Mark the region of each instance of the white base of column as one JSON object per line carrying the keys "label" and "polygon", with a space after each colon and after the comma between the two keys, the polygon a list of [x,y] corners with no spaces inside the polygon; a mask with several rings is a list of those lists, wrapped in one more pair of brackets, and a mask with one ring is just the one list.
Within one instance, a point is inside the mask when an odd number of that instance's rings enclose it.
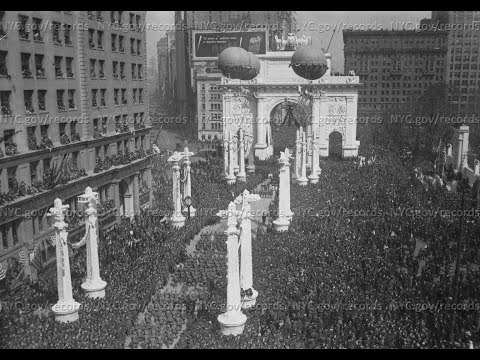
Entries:
{"label": "white base of column", "polygon": [[185,224],[185,217],[181,216],[173,216],[171,219],[172,226],[177,229],[183,227]]}
{"label": "white base of column", "polygon": [[71,302],[58,302],[51,308],[57,322],[72,322],[78,320],[79,316],[78,312],[81,304],[75,301]]}
{"label": "white base of column", "polygon": [[302,186],[306,186],[308,183],[308,179],[305,177],[300,177],[296,179],[296,181],[297,185]]}
{"label": "white base of column", "polygon": [[[195,217],[196,211],[196,209],[192,207],[190,207],[190,216],[191,218]],[[188,215],[188,209],[189,208],[185,207],[182,212],[186,215]]]}
{"label": "white base of column", "polygon": [[258,293],[253,287],[251,288],[252,292],[252,296],[249,296],[251,297],[245,296],[242,300],[242,309],[247,309],[252,307],[255,306],[256,302],[256,298],[258,297]]}
{"label": "white base of column", "polygon": [[244,172],[238,172],[236,176],[238,181],[246,182],[246,173]]}
{"label": "white base of column", "polygon": [[314,175],[312,174],[308,177],[308,181],[309,180],[311,184],[317,184],[319,180],[319,179],[318,175]]}
{"label": "white base of column", "polygon": [[220,315],[216,318],[220,324],[220,329],[223,335],[232,335],[236,336],[243,333],[245,323],[247,319],[246,315],[241,312],[237,311],[229,311]]}
{"label": "white base of column", "polygon": [[98,280],[93,282],[91,280],[90,282],[86,281],[87,282],[82,283],[81,287],[85,293],[86,296],[92,298],[104,298],[105,296],[105,290],[107,283],[101,279]]}
{"label": "white base of column", "polygon": [[232,175],[233,176],[228,175],[224,178],[227,180],[227,184],[232,185],[236,183],[236,176]]}
{"label": "white base of column", "polygon": [[274,227],[277,232],[280,232],[287,231],[289,227],[290,223],[291,222],[286,219],[288,218],[283,217],[282,218],[278,218],[274,221],[273,222]]}
{"label": "white base of column", "polygon": [[247,166],[246,169],[249,174],[251,174],[255,173],[255,166]]}
{"label": "white base of column", "polygon": [[291,210],[289,211],[288,209],[285,213],[285,218],[289,221],[291,221],[294,214]]}

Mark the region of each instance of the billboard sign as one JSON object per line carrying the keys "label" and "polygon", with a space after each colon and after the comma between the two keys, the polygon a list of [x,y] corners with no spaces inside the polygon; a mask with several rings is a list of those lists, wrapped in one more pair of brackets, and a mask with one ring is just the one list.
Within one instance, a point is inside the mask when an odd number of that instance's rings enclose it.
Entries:
{"label": "billboard sign", "polygon": [[255,54],[266,54],[268,46],[267,41],[267,30],[263,31],[254,31],[232,32],[209,32],[203,31],[193,32],[194,41],[193,58],[195,60],[216,59],[223,50],[229,47],[241,47],[246,50]]}

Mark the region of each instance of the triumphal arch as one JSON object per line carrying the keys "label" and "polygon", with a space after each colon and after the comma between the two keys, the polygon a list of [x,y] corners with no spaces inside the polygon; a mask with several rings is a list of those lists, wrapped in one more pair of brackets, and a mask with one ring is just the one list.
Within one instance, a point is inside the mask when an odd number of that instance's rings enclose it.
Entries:
{"label": "triumphal arch", "polygon": [[314,142],[317,146],[319,156],[329,156],[329,136],[334,132],[340,133],[342,140],[342,157],[357,156],[359,143],[356,139],[356,129],[358,89],[361,85],[358,77],[352,73],[347,76],[331,76],[329,55],[326,53],[328,70],[319,80],[307,80],[297,75],[290,66],[293,51],[279,51],[277,52],[268,52],[264,55],[257,55],[261,63],[260,73],[255,79],[248,81],[233,79],[222,77],[221,84],[223,91],[223,134],[225,143],[236,136],[241,128],[245,139],[246,154],[250,156],[254,155],[263,161],[273,154],[271,114],[274,108],[285,101],[300,106],[307,116]]}

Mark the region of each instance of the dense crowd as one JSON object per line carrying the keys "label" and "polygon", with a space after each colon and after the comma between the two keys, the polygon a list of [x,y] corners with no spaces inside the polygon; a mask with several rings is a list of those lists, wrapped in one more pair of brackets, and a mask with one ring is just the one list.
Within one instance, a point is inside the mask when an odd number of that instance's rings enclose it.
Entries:
{"label": "dense crowd", "polygon": [[[282,234],[268,232],[259,234],[253,245],[254,286],[259,292],[258,307],[245,312],[248,318],[243,334],[235,338],[219,336],[216,321],[219,309],[208,307],[193,320],[178,345],[189,348],[437,348],[468,347],[471,341],[478,345],[480,322],[478,260],[479,246],[476,238],[479,232],[478,216],[466,218],[464,236],[465,246],[459,273],[458,295],[455,300],[455,265],[461,218],[433,213],[437,210],[459,210],[461,206],[460,195],[451,193],[443,188],[425,188],[415,177],[413,168],[406,166],[401,154],[380,150],[374,162],[360,168],[356,159],[344,160],[325,159],[321,164],[322,174],[318,185],[305,187],[291,186],[292,210],[295,214],[289,231]],[[457,308],[453,342],[449,342],[453,311],[447,307]],[[210,296],[210,303],[224,302],[225,293]]]}
{"label": "dense crowd", "polygon": [[[172,210],[171,177],[166,153],[158,154],[152,170],[155,203],[153,207],[101,234],[99,245],[100,270],[103,279],[108,282],[105,300],[85,299],[80,288],[86,273],[85,248],[74,250],[71,263],[74,298],[83,304],[79,321],[69,324],[57,324],[51,315],[23,307],[3,309],[0,321],[0,343],[2,348],[124,348],[127,336],[131,347],[160,347],[164,344],[181,348],[438,348],[467,347],[470,341],[480,344],[479,245],[476,238],[480,230],[478,216],[465,216],[461,232],[462,217],[445,214],[439,210],[460,210],[462,205],[461,195],[449,192],[443,187],[426,187],[418,180],[412,167],[405,160],[406,154],[368,149],[363,155],[376,160],[359,167],[357,159],[322,159],[322,171],[318,185],[291,186],[291,209],[295,214],[288,232],[260,231],[252,245],[254,286],[260,293],[256,307],[245,312],[248,318],[243,334],[235,338],[219,336],[217,317],[226,301],[225,264],[219,256],[225,246],[211,246],[211,233],[201,237],[195,254],[187,255],[186,248],[201,228],[219,222],[215,214],[246,188],[252,190],[270,174],[274,174],[272,183],[278,182],[278,167],[273,160],[257,164],[256,174],[247,176],[247,182],[228,187],[222,176],[223,163],[219,158],[192,164],[192,194],[199,216],[188,220],[181,230],[163,226],[156,210]],[[23,288],[3,301],[27,304],[53,304],[57,301],[56,283],[42,288],[37,283]],[[158,291],[173,279],[173,284],[204,287],[199,307],[199,296],[167,294]],[[455,295],[455,269],[458,240],[464,239],[457,291]],[[145,310],[145,304],[161,304],[168,302],[182,305],[181,310]],[[456,311],[453,343],[450,338],[453,310],[446,309],[454,303],[464,309]],[[277,195],[268,208],[272,213],[278,205]],[[144,320],[140,328],[138,324],[139,313]],[[176,344],[173,334],[181,334]],[[216,242],[225,240],[217,235]],[[158,333],[165,338],[159,342]]]}

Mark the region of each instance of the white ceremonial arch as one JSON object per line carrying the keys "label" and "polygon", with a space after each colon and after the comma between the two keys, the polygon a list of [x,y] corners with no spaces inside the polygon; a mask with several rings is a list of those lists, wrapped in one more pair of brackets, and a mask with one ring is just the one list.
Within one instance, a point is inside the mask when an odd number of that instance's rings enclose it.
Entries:
{"label": "white ceremonial arch", "polygon": [[[243,133],[253,139],[246,148],[246,156],[253,154],[262,161],[273,155],[272,131],[270,121],[270,114],[275,107],[287,101],[301,106],[307,116],[307,124],[311,126],[313,139],[318,149],[319,156],[329,156],[329,137],[332,132],[337,131],[342,135],[342,157],[357,156],[359,143],[356,139],[356,132],[358,89],[361,85],[358,77],[353,74],[349,76],[330,76],[330,69],[319,80],[306,80],[295,74],[293,70],[289,65],[294,52],[280,51],[278,52],[269,52],[265,55],[257,55],[261,63],[261,69],[259,74],[254,80],[246,81],[222,77],[221,84],[223,91],[223,130],[224,142],[237,141],[239,128],[243,129]],[[224,155],[227,156],[228,146],[224,146]],[[329,55],[326,53],[328,66],[330,67]]]}

